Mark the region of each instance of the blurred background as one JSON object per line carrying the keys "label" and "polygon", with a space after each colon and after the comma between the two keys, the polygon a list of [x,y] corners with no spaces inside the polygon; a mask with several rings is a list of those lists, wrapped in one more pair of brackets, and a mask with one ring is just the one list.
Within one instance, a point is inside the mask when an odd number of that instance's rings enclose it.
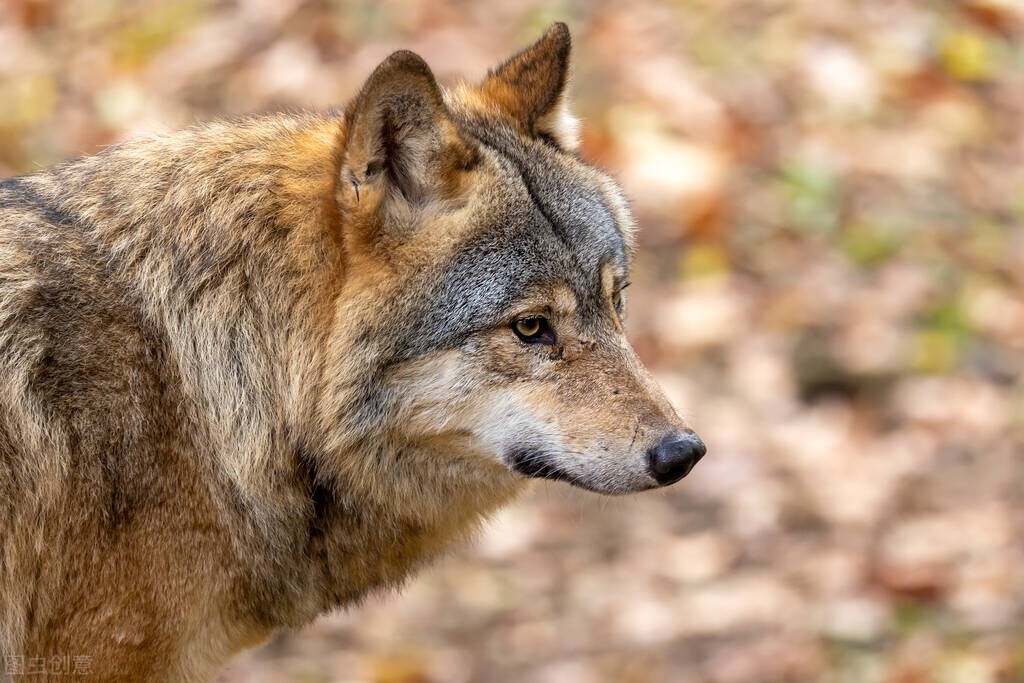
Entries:
{"label": "blurred background", "polygon": [[709,446],[710,454],[685,481],[663,492],[610,500],[547,482],[493,519],[479,539],[411,580],[400,594],[381,595],[242,656],[219,680],[396,683],[737,683],[791,681],[969,683],[1024,681],[1024,36],[1024,4],[1016,0],[711,0],[618,2],[421,0],[370,2],[277,0],[165,2],[3,0],[0,4],[0,176],[30,172],[147,130],[178,127],[220,116],[343,105],[380,59],[401,46],[423,54],[443,83],[476,78],[558,20],[568,21],[575,38],[573,96],[583,123],[583,154],[621,180],[642,226],[642,245],[628,297],[628,329],[636,347]]}

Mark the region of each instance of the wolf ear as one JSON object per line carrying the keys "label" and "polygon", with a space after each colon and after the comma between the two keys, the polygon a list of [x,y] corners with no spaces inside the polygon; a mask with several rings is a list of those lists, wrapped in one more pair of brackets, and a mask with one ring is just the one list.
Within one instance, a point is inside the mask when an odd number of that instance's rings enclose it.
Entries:
{"label": "wolf ear", "polygon": [[444,104],[441,91],[429,67],[421,57],[410,51],[398,51],[386,58],[373,72],[345,113],[346,129],[341,168],[341,193],[350,194],[357,204],[360,194],[377,188],[387,196],[390,189],[397,190],[409,203],[417,203],[429,196],[437,182],[436,174],[458,137]]}
{"label": "wolf ear", "polygon": [[578,146],[578,121],[570,112],[565,91],[568,79],[571,38],[567,24],[559,22],[553,24],[536,43],[515,55],[491,72],[480,86],[479,92],[487,100],[496,105],[514,120],[526,134],[536,137],[547,137],[566,150],[575,150]]}

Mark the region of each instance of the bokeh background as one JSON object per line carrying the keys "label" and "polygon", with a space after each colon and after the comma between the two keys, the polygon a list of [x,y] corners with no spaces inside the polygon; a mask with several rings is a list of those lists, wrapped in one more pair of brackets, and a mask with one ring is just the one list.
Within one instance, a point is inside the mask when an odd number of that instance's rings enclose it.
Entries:
{"label": "bokeh background", "polygon": [[420,52],[444,82],[475,78],[558,20],[569,22],[575,39],[573,97],[584,124],[583,154],[622,181],[642,225],[642,245],[628,297],[628,325],[634,344],[710,447],[710,454],[685,481],[667,491],[611,500],[546,483],[493,519],[479,539],[413,579],[401,593],[378,596],[243,656],[222,675],[221,681],[632,683],[814,681],[974,683],[1024,681],[1024,53],[1024,5],[1016,0],[716,0],[604,2],[251,0],[244,2],[116,2],[109,0],[1,0],[0,5],[0,176],[29,172],[147,130],[179,127],[220,116],[343,105],[378,61],[399,46]]}

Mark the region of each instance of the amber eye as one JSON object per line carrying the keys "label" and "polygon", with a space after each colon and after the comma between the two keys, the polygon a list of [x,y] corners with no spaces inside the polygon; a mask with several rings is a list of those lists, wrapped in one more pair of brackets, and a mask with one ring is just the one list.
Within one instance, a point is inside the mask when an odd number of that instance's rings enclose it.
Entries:
{"label": "amber eye", "polygon": [[611,300],[612,304],[616,311],[621,311],[622,299],[622,294],[620,289],[612,293]]}
{"label": "amber eye", "polygon": [[555,344],[555,336],[546,318],[539,316],[529,316],[517,320],[513,323],[512,328],[517,337],[522,341],[526,343],[536,343],[550,345]]}
{"label": "amber eye", "polygon": [[527,318],[516,321],[516,331],[522,336],[527,338],[536,336],[540,332],[541,326],[541,318]]}

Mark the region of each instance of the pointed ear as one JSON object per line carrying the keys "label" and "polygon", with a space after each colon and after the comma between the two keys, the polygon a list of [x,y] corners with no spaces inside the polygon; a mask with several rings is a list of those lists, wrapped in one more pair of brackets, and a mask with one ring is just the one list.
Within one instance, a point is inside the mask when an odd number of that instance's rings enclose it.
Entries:
{"label": "pointed ear", "polygon": [[399,51],[392,54],[377,67],[346,111],[345,139],[341,167],[341,192],[359,204],[360,195],[380,190],[384,199],[396,190],[408,203],[418,203],[430,196],[437,183],[437,174],[450,158],[453,146],[462,151],[457,132],[449,117],[441,91],[429,67],[421,57],[409,51]]}
{"label": "pointed ear", "polygon": [[526,134],[536,137],[548,137],[565,150],[574,150],[578,145],[578,120],[570,113],[565,91],[568,79],[571,38],[567,25],[559,22],[552,25],[536,43],[512,57],[490,73],[479,88],[479,94],[512,118]]}

